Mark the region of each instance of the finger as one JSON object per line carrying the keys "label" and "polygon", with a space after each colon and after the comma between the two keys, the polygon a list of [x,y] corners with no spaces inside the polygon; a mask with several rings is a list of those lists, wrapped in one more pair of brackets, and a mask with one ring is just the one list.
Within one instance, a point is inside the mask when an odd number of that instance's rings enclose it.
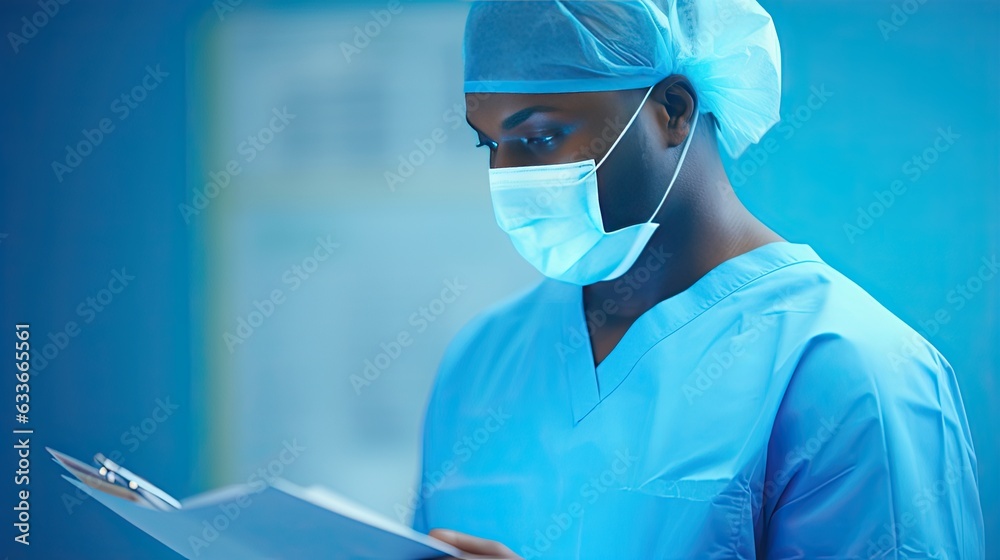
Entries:
{"label": "finger", "polygon": [[429,535],[464,551],[474,554],[501,557],[516,557],[510,549],[498,542],[473,536],[455,531],[443,529],[435,529],[430,531]]}

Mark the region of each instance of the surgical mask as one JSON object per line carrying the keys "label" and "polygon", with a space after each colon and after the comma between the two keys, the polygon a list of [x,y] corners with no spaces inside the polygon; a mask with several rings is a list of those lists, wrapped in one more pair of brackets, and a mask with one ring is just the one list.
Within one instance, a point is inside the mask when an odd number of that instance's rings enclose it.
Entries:
{"label": "surgical mask", "polygon": [[510,237],[516,249],[526,260],[547,277],[581,286],[617,278],[630,269],[659,225],[651,222],[662,206],[679,173],[698,122],[697,110],[674,172],[659,204],[647,221],[610,232],[604,230],[598,195],[597,171],[636,119],[651,91],[650,87],[635,113],[599,163],[592,160],[561,164],[489,169],[489,178],[494,211],[498,224]]}

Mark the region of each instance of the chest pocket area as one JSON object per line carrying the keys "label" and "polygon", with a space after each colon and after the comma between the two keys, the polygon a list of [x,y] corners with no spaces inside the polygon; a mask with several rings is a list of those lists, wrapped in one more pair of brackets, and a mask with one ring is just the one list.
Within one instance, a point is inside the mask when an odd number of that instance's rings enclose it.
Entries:
{"label": "chest pocket area", "polygon": [[653,479],[636,488],[622,490],[623,497],[638,523],[633,538],[643,552],[642,557],[663,559],[672,558],[728,558],[751,559],[755,556],[751,494],[749,488],[731,480],[673,480]]}

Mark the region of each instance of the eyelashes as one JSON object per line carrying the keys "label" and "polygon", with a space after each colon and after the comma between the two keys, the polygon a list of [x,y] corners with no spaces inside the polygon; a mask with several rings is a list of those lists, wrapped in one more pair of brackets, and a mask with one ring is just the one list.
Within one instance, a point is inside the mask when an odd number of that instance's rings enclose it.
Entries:
{"label": "eyelashes", "polygon": [[[544,135],[525,137],[514,139],[522,148],[533,151],[554,149],[562,139],[571,132],[571,128],[564,128]],[[477,148],[485,146],[495,152],[498,148],[500,144],[481,133],[477,132],[478,136],[478,141]]]}
{"label": "eyelashes", "polygon": [[552,147],[555,140],[563,135],[559,134],[553,134],[547,136],[533,137],[521,139],[522,143],[528,147]]}
{"label": "eyelashes", "polygon": [[477,148],[480,147],[485,146],[489,147],[490,151],[495,151],[498,147],[498,143],[490,139],[481,133],[477,133],[479,142],[476,146]]}

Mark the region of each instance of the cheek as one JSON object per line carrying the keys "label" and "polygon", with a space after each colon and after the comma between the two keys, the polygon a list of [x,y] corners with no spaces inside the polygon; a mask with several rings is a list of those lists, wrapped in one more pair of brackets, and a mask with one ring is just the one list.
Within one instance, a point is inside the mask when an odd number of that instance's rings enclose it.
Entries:
{"label": "cheek", "polygon": [[662,195],[662,189],[657,192],[655,187],[656,181],[650,167],[653,158],[648,157],[648,150],[627,135],[618,145],[612,154],[601,167],[598,173],[598,187],[603,221],[606,231],[612,231],[647,221],[652,214]]}
{"label": "cheek", "polygon": [[[594,159],[598,164],[614,143],[617,137],[619,131],[609,126],[602,128],[584,131],[575,134],[573,142],[577,160],[581,160]],[[608,160],[609,163],[613,157],[612,155]],[[618,152],[617,146],[614,153]]]}

